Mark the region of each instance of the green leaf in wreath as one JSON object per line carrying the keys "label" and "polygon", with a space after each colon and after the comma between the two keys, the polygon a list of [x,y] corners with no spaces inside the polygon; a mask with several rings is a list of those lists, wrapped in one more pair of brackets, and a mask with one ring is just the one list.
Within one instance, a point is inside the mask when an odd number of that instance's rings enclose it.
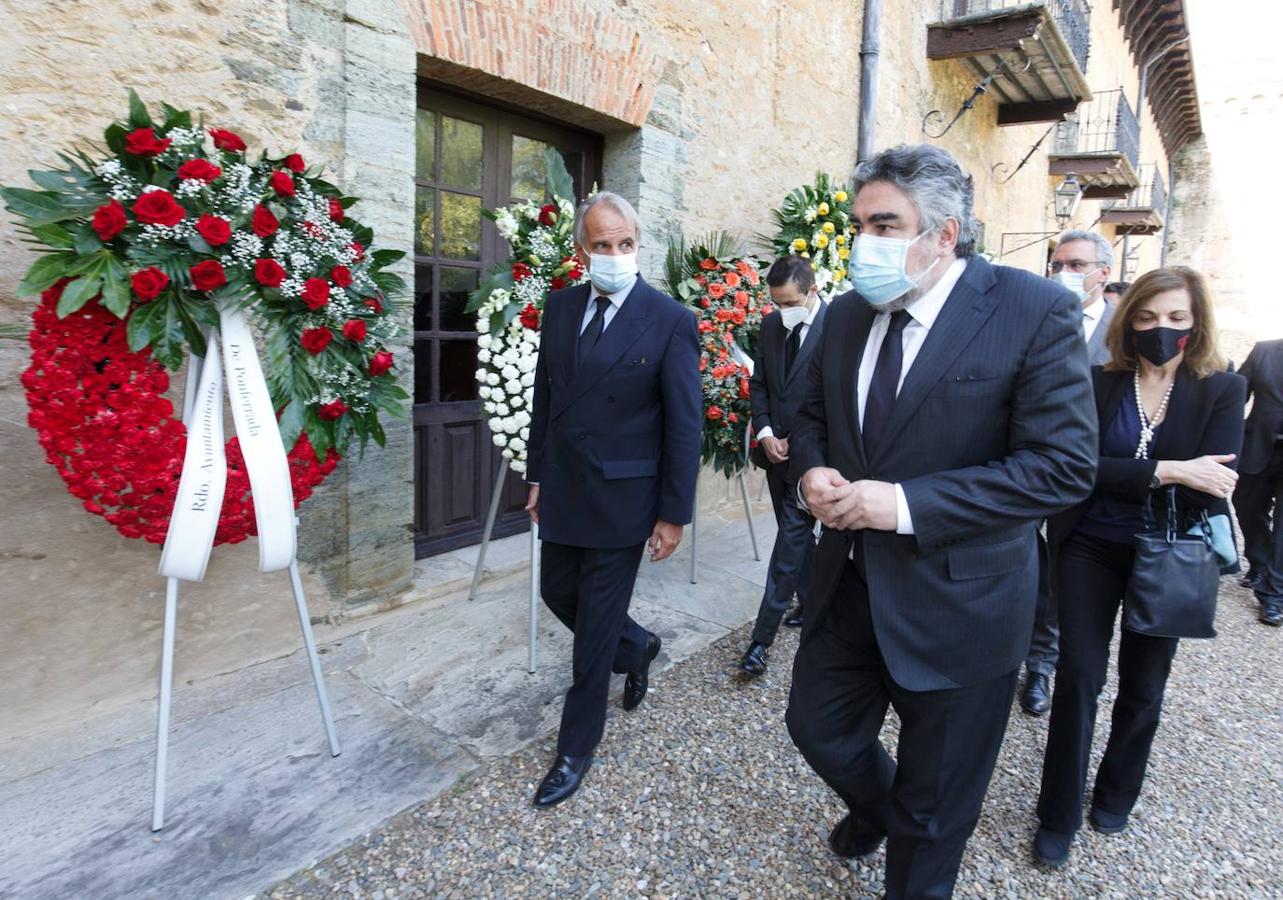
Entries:
{"label": "green leaf in wreath", "polygon": [[[151,344],[153,354],[158,361],[172,371],[179,370],[184,360],[184,336],[183,327],[175,299],[165,303],[160,311]],[[203,338],[200,347],[204,348]],[[153,304],[161,302],[158,298]],[[197,353],[194,346],[193,353]]]}
{"label": "green leaf in wreath", "polygon": [[27,220],[29,227],[59,222],[76,217],[77,210],[68,208],[64,203],[61,195],[51,192],[8,187],[0,189],[0,195],[4,200],[9,211]]}
{"label": "green leaf in wreath", "polygon": [[198,234],[194,234],[189,237],[188,242],[189,247],[195,252],[208,255],[213,253],[212,249],[206,240]]}
{"label": "green leaf in wreath", "polygon": [[72,249],[74,245],[74,240],[71,233],[64,226],[54,223],[32,227],[27,230],[42,244],[60,249]]}
{"label": "green leaf in wreath", "polygon": [[371,255],[371,258],[373,266],[380,268],[394,264],[406,256],[406,252],[402,250],[386,249],[375,250]]}
{"label": "green leaf in wreath", "polygon": [[131,88],[129,92],[129,124],[134,129],[152,127],[153,123],[145,105],[141,100],[136,92]]}
{"label": "green leaf in wreath", "polygon": [[168,301],[162,298],[149,303],[137,306],[130,315],[127,323],[126,334],[128,345],[132,352],[138,352],[152,343],[158,331],[163,328],[165,311]]}
{"label": "green leaf in wreath", "polygon": [[121,263],[111,254],[104,257],[105,263],[102,277],[101,296],[102,305],[119,318],[124,318],[132,301],[127,272]]}
{"label": "green leaf in wreath", "polygon": [[384,447],[386,443],[386,438],[384,430],[378,420],[376,416],[370,416],[368,420],[368,428],[371,436],[379,447]]}
{"label": "green leaf in wreath", "polygon": [[89,272],[78,277],[67,285],[63,291],[57,305],[57,314],[60,319],[81,309],[86,303],[100,292],[102,278],[101,267],[96,266]]}
{"label": "green leaf in wreath", "polygon": [[284,445],[288,448],[293,447],[304,427],[304,405],[299,399],[293,399],[285,406],[279,417],[279,428]]}
{"label": "green leaf in wreath", "polygon": [[82,256],[92,254],[103,249],[103,243],[87,221],[78,224],[72,229],[71,234],[76,252]]}
{"label": "green leaf in wreath", "polygon": [[50,287],[61,278],[74,274],[77,261],[75,254],[66,252],[52,252],[41,255],[29,269],[17,288],[18,296],[23,297],[36,295]]}
{"label": "green leaf in wreath", "polygon": [[127,132],[123,126],[118,123],[113,123],[104,131],[104,139],[109,149],[117,156],[122,156],[125,152],[125,137]]}

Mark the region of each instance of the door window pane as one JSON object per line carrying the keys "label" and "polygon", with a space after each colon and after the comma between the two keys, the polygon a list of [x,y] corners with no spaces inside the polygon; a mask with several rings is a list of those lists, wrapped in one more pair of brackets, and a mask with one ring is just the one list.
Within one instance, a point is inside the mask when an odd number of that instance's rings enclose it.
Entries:
{"label": "door window pane", "polygon": [[415,290],[414,331],[429,331],[433,329],[434,316],[433,311],[433,266],[425,265],[416,266],[414,290]]}
{"label": "door window pane", "polygon": [[416,176],[419,181],[435,181],[435,155],[436,125],[437,113],[418,108],[416,120]]}
{"label": "door window pane", "polygon": [[441,239],[440,256],[455,259],[480,260],[481,232],[481,198],[441,191]]}
{"label": "door window pane", "polygon": [[475,400],[477,396],[476,372],[477,368],[477,347],[474,339],[467,340],[440,340],[440,402],[453,402]]}
{"label": "door window pane", "polygon": [[480,272],[476,269],[453,268],[441,267],[440,306],[440,329],[444,331],[471,332],[475,330],[476,314],[465,312],[469,300],[469,294],[478,288]]}
{"label": "door window pane", "polygon": [[543,156],[550,146],[546,143],[519,135],[514,135],[512,141],[512,181],[510,187],[511,196],[515,199],[523,199],[541,201],[545,193],[545,168]]}
{"label": "door window pane", "polygon": [[447,116],[442,117],[441,171],[440,182],[451,187],[478,191],[482,190],[483,158],[483,125]]}
{"label": "door window pane", "polygon": [[428,256],[435,255],[435,212],[436,192],[433,188],[416,187],[415,236],[415,250],[418,254]]}
{"label": "door window pane", "polygon": [[431,340],[425,339],[415,340],[414,349],[414,360],[415,366],[414,383],[415,387],[414,396],[414,403],[429,403],[433,401],[432,393],[433,371],[431,352]]}

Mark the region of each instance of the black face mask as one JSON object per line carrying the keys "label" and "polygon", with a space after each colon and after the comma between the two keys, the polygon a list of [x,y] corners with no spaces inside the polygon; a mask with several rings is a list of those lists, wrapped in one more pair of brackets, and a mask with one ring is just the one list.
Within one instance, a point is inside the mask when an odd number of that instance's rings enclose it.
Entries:
{"label": "black face mask", "polygon": [[1192,332],[1192,328],[1180,329],[1165,327],[1157,327],[1145,330],[1138,330],[1133,327],[1128,327],[1131,343],[1136,353],[1156,366],[1162,366],[1184,351],[1187,343]]}

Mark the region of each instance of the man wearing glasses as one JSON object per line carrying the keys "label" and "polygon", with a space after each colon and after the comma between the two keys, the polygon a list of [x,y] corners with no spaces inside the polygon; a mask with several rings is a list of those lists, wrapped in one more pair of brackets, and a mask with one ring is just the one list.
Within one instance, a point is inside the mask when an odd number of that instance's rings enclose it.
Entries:
{"label": "man wearing glasses", "polygon": [[[1110,359],[1110,353],[1104,342],[1115,307],[1103,299],[1103,292],[1108,284],[1113,260],[1112,246],[1104,237],[1092,231],[1072,230],[1060,234],[1049,268],[1049,277],[1076,295],[1082,304],[1082,325],[1090,365],[1102,365]],[[1038,601],[1030,649],[1026,661],[1026,677],[1020,700],[1022,709],[1030,715],[1041,716],[1049,709],[1051,701],[1051,680],[1058,658],[1058,617],[1054,599],[1051,594],[1046,546],[1040,534],[1039,541],[1040,566]]]}

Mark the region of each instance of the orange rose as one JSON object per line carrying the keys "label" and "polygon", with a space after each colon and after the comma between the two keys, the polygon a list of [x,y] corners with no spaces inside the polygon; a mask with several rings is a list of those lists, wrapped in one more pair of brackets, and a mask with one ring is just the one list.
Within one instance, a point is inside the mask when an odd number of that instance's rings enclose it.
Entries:
{"label": "orange rose", "polygon": [[714,299],[721,299],[726,293],[726,286],[719,282],[714,282],[708,285],[707,290],[708,295]]}
{"label": "orange rose", "polygon": [[698,331],[701,333],[707,333],[712,331],[714,327],[709,321],[700,321],[697,326]]}
{"label": "orange rose", "polygon": [[746,275],[751,285],[756,286],[760,283],[760,274],[756,270],[752,270]]}
{"label": "orange rose", "polygon": [[712,406],[707,409],[706,415],[709,420],[716,421],[721,419],[723,414],[721,409],[716,406]]}
{"label": "orange rose", "polygon": [[702,270],[707,271],[715,271],[719,266],[717,260],[710,257],[702,260],[699,265]]}
{"label": "orange rose", "polygon": [[719,309],[714,314],[717,321],[722,322],[728,321],[732,318],[732,314],[731,310],[725,309]]}
{"label": "orange rose", "polygon": [[740,283],[740,276],[734,272],[728,272],[724,274],[724,280],[727,286],[733,288],[738,287]]}
{"label": "orange rose", "polygon": [[746,261],[742,260],[736,261],[736,269],[741,276],[748,277],[752,270]]}
{"label": "orange rose", "polygon": [[734,305],[740,309],[747,309],[749,304],[749,295],[744,291],[737,291],[734,295]]}
{"label": "orange rose", "polygon": [[743,324],[746,318],[746,312],[742,309],[735,309],[732,313],[733,321],[738,325]]}

